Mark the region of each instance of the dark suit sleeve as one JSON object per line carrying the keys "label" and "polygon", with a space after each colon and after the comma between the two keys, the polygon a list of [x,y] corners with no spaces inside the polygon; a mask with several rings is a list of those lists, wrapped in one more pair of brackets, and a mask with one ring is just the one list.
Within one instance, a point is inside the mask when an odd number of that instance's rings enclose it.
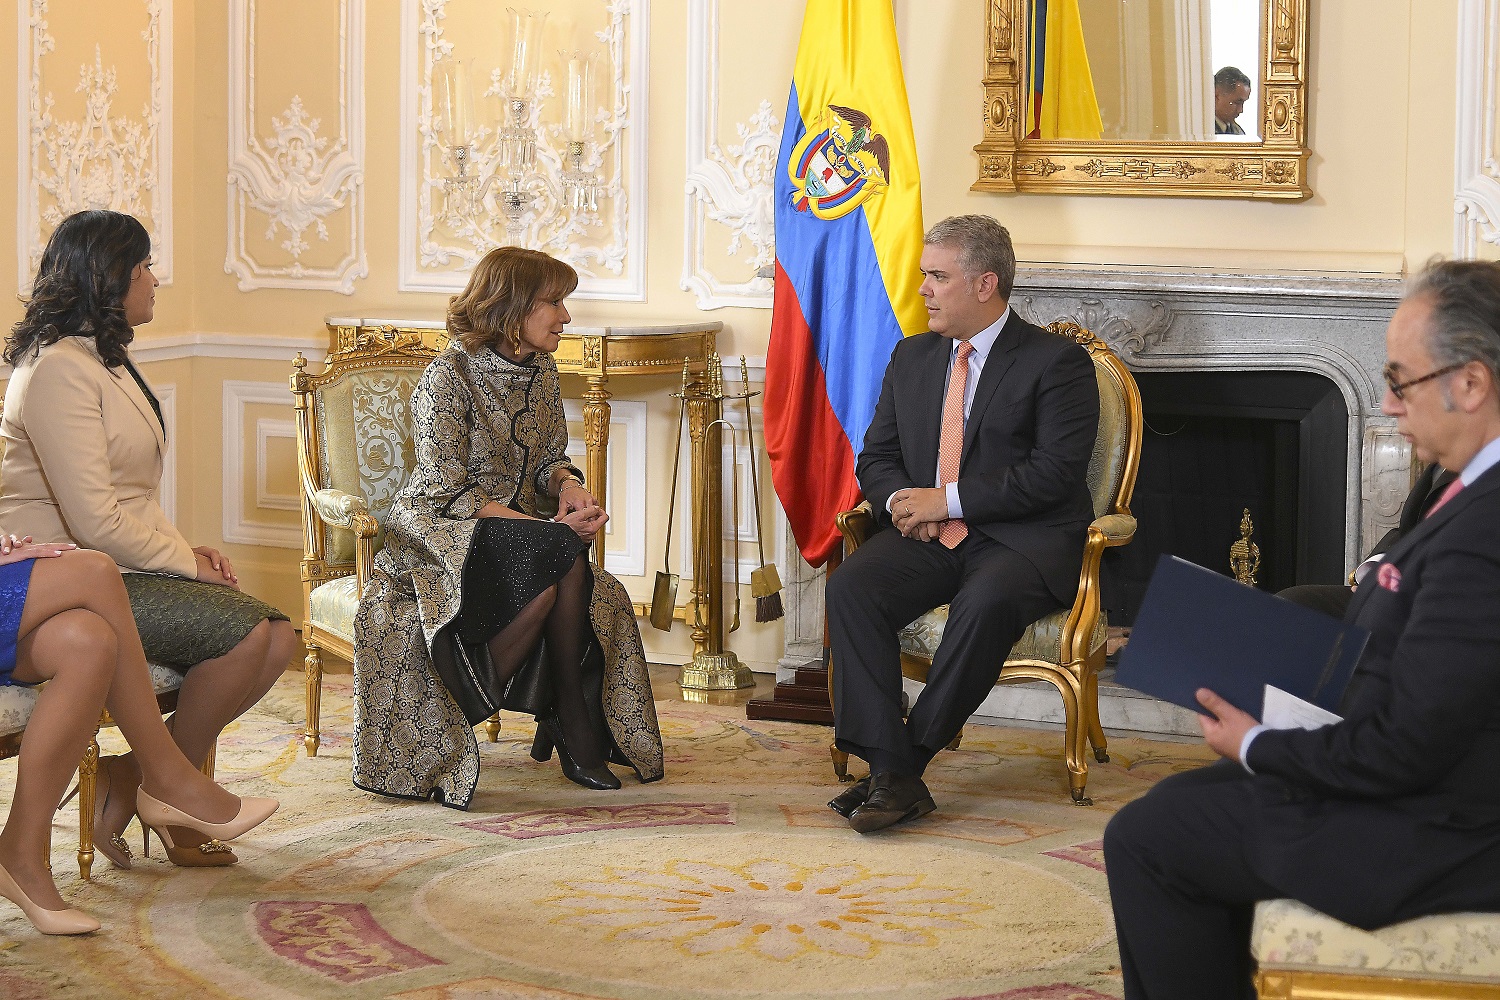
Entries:
{"label": "dark suit sleeve", "polygon": [[1054,356],[1037,385],[1035,445],[1026,459],[1010,467],[971,472],[959,478],[959,493],[965,521],[976,524],[1020,519],[1064,508],[1084,489],[1088,465],[1097,435],[1100,403],[1094,365],[1085,349],[1069,343]]}
{"label": "dark suit sleeve", "polygon": [[1383,799],[1412,794],[1433,786],[1463,759],[1494,715],[1500,694],[1500,618],[1492,610],[1500,606],[1500,562],[1497,545],[1465,547],[1450,543],[1428,557],[1408,621],[1390,656],[1389,691],[1376,711],[1314,731],[1265,731],[1252,742],[1247,763],[1258,774],[1276,774],[1294,783],[1334,797]]}
{"label": "dark suit sleeve", "polygon": [[873,417],[865,435],[864,444],[856,464],[856,475],[863,493],[872,506],[878,523],[888,526],[891,522],[885,506],[893,493],[915,485],[908,474],[904,463],[897,423],[894,381],[900,361],[898,357],[905,340],[896,343],[884,375],[881,390]]}

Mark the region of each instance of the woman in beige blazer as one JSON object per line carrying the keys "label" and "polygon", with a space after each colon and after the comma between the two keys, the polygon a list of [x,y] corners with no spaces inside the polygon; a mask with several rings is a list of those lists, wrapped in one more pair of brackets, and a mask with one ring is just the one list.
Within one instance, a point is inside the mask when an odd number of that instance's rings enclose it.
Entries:
{"label": "woman in beige blazer", "polygon": [[[6,453],[0,466],[0,525],[19,535],[72,542],[107,553],[122,569],[147,658],[186,672],[172,726],[174,738],[188,759],[201,767],[222,728],[257,702],[285,668],[297,650],[297,637],[285,614],[241,592],[230,560],[211,547],[193,547],[171,523],[157,500],[166,439],[158,402],[127,355],[134,328],[153,319],[156,280],[151,272],[149,236],[137,220],[117,212],[87,211],[65,218],[47,243],[24,315],[9,337],[3,359],[14,366],[0,423]],[[119,867],[130,867],[131,855],[120,834],[131,819],[140,772],[131,755],[101,760],[95,846]],[[238,860],[226,849],[180,845],[170,854],[177,863],[226,864]]]}

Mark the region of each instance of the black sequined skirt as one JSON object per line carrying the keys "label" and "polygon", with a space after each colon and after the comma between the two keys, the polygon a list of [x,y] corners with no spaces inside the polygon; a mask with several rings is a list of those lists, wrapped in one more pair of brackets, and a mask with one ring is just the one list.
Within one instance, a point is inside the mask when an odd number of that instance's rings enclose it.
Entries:
{"label": "black sequined skirt", "polygon": [[435,667],[467,718],[475,725],[500,708],[540,715],[547,714],[552,704],[551,682],[546,669],[544,644],[539,643],[520,672],[506,685],[498,684],[486,643],[512,622],[522,609],[542,592],[560,581],[589,546],[571,528],[558,522],[516,518],[482,518],[476,528],[463,572],[463,594],[458,614],[447,632],[453,655],[434,657]]}

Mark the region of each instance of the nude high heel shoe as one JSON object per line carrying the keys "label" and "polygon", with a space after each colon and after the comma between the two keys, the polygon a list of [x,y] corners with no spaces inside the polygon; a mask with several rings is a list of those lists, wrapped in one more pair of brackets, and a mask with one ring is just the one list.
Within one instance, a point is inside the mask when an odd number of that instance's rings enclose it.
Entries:
{"label": "nude high heel shoe", "polygon": [[99,930],[101,926],[96,919],[76,909],[53,910],[45,909],[33,903],[5,869],[0,865],[0,894],[20,908],[23,913],[39,932],[49,935],[77,935],[90,933]]}
{"label": "nude high heel shoe", "polygon": [[278,800],[262,797],[241,797],[239,811],[232,820],[222,823],[211,823],[192,816],[177,808],[159,800],[140,788],[137,792],[138,814],[143,822],[153,828],[166,844],[170,842],[164,832],[176,827],[221,841],[233,840],[265,821],[279,808]]}

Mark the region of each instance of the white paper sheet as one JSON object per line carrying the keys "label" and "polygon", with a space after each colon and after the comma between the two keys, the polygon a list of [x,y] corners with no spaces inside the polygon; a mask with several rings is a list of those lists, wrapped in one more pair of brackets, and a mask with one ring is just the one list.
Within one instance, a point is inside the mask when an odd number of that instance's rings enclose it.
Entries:
{"label": "white paper sheet", "polygon": [[1297,729],[1313,730],[1342,721],[1342,717],[1269,684],[1265,688],[1261,724],[1273,729]]}

